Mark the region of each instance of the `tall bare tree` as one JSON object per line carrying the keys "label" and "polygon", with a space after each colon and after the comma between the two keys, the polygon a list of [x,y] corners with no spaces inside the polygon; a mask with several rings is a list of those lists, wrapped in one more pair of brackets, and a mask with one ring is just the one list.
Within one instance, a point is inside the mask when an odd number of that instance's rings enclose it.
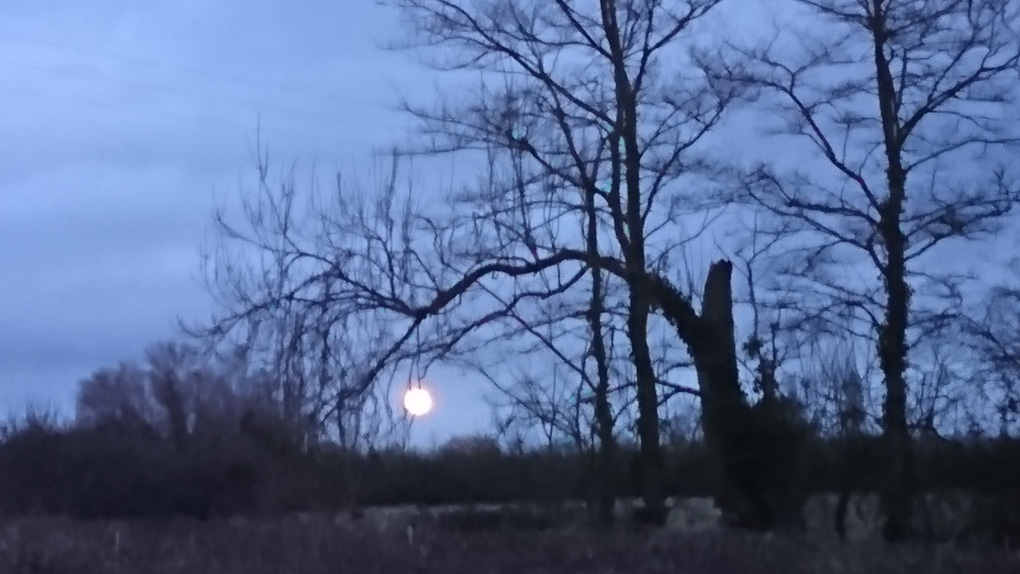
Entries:
{"label": "tall bare tree", "polygon": [[[779,120],[774,132],[790,137],[798,167],[785,170],[773,156],[744,181],[744,197],[775,216],[784,232],[793,227],[797,233],[785,246],[803,255],[788,276],[801,282],[797,293],[817,293],[816,318],[835,318],[834,312],[858,312],[877,339],[877,353],[885,388],[882,424],[888,450],[888,479],[883,490],[884,534],[889,541],[907,537],[911,511],[911,461],[907,414],[908,354],[914,342],[947,324],[957,306],[959,281],[935,259],[934,249],[952,240],[986,237],[1012,208],[1020,192],[1015,159],[1020,139],[1017,71],[1020,58],[1018,6],[1009,0],[793,0],[795,19],[784,23],[796,32],[778,35],[767,47],[736,46],[734,58],[718,77],[760,87]],[[810,155],[796,155],[804,142]],[[878,272],[876,280],[869,279],[865,271]]]}
{"label": "tall bare tree", "polygon": [[[680,67],[670,68],[667,55],[683,58],[679,39],[719,2],[702,0],[691,2],[604,2],[592,7],[572,2],[547,3],[416,1],[400,3],[414,22],[423,44],[455,47],[439,66],[480,70],[483,78],[478,97],[462,107],[450,103],[439,109],[411,108],[437,142],[429,151],[496,148],[513,157],[524,156],[527,172],[537,184],[507,189],[497,205],[512,207],[507,214],[491,212],[493,223],[516,232],[519,251],[534,257],[591,251],[592,245],[574,247],[576,240],[550,234],[564,218],[580,219],[597,208],[611,246],[594,244],[597,251],[619,255],[611,262],[628,286],[627,333],[635,373],[646,507],[652,521],[664,518],[656,377],[648,336],[655,287],[644,279],[649,268],[662,267],[685,238],[666,240],[663,250],[649,254],[647,247],[678,219],[685,203],[677,181],[691,175],[697,142],[718,122],[731,93]],[[598,269],[606,267],[589,256],[582,259]],[[583,234],[597,242],[599,232]]]}
{"label": "tall bare tree", "polygon": [[227,302],[215,324],[226,333],[252,315],[287,305],[366,326],[368,344],[356,345],[361,366],[348,389],[356,396],[370,393],[376,380],[404,360],[432,361],[477,352],[515,326],[513,315],[536,303],[555,301],[609,276],[626,286],[624,319],[636,396],[645,517],[656,523],[666,518],[659,417],[663,395],[683,387],[659,377],[656,365],[669,365],[650,345],[650,329],[664,322],[686,347],[698,379],[698,389],[685,389],[701,398],[705,438],[715,452],[720,489],[718,501],[728,519],[766,529],[776,521],[759,485],[757,429],[740,382],[734,337],[730,262],[718,261],[710,267],[700,312],[693,293],[679,282],[676,263],[683,247],[705,229],[690,218],[704,213],[698,192],[705,180],[703,138],[719,123],[738,88],[706,75],[684,47],[695,26],[719,4],[719,0],[603,0],[597,4],[567,1],[455,0],[409,0],[398,2],[415,31],[413,46],[442,48],[436,66],[478,72],[479,82],[443,99],[439,107],[410,107],[428,143],[412,151],[496,154],[498,161],[479,181],[463,182],[445,204],[398,191],[396,170],[385,177],[382,193],[373,197],[338,180],[338,189],[303,228],[292,226],[274,188],[258,187],[268,211],[249,218],[249,233],[231,233],[227,239],[254,249],[255,257],[278,263],[254,267],[254,280]]}

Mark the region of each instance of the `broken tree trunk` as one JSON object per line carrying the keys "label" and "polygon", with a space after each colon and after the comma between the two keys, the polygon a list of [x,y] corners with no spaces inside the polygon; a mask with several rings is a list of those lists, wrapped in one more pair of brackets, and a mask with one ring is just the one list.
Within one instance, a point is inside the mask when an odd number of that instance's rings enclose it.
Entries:
{"label": "broken tree trunk", "polygon": [[650,276],[649,287],[654,301],[688,347],[697,372],[702,408],[702,427],[716,487],[715,499],[725,524],[743,529],[766,530],[798,523],[801,506],[798,497],[802,493],[795,482],[799,472],[800,455],[807,428],[799,417],[795,402],[784,397],[751,406],[740,385],[735,342],[731,284],[732,263],[724,260],[712,263],[707,276],[701,315],[697,313],[685,296],[660,277]]}
{"label": "broken tree trunk", "polygon": [[731,281],[732,263],[728,261],[717,261],[710,266],[705,285],[699,333],[690,339],[691,353],[696,367],[701,394],[703,431],[713,464],[713,471],[718,489],[715,499],[725,522],[741,527],[766,530],[770,524],[760,487],[753,473],[747,472],[748,453],[751,410],[739,383],[733,318]]}
{"label": "broken tree trunk", "polygon": [[803,493],[798,482],[802,449],[807,429],[800,419],[796,403],[777,394],[752,406],[741,387],[738,373],[731,284],[732,264],[728,261],[717,261],[710,267],[705,286],[699,333],[690,339],[691,351],[697,371],[702,398],[703,430],[711,458],[717,487],[716,504],[722,513],[724,522],[735,527],[759,531],[802,528]]}

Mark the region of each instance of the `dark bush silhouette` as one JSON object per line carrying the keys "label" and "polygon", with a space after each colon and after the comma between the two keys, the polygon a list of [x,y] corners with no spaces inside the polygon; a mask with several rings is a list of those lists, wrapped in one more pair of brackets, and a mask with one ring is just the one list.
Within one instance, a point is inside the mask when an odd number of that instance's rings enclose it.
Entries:
{"label": "dark bush silhouette", "polygon": [[181,453],[157,437],[143,432],[133,432],[121,424],[111,423],[89,428],[27,428],[14,433],[0,446],[0,508],[5,515],[60,514],[89,519],[105,518],[191,516],[199,518],[252,510],[253,489],[257,478],[253,462],[217,452],[192,451]]}
{"label": "dark bush silhouette", "polygon": [[[109,420],[88,426],[64,426],[38,421],[10,428],[0,443],[0,514],[5,516],[60,515],[89,519],[184,516],[198,518],[329,510],[374,505],[439,505],[519,502],[524,506],[499,512],[472,508],[443,517],[442,525],[450,529],[544,529],[563,517],[556,513],[564,500],[586,500],[591,487],[591,453],[556,449],[504,452],[489,441],[459,440],[428,454],[390,449],[361,454],[324,443],[311,450],[286,437],[283,427],[267,422],[257,425],[250,415],[245,423],[215,427],[235,430],[192,435],[184,449],[137,420]],[[783,410],[768,414],[756,406],[753,424],[763,429],[748,437],[749,456],[771,456],[751,466],[769,474],[756,480],[771,490],[761,492],[761,501],[779,522],[792,520],[783,512],[795,512],[807,496],[823,492],[872,493],[879,482],[881,442],[875,437],[817,438],[796,416],[779,425],[769,421]],[[971,438],[964,440],[917,439],[916,450],[921,492],[966,491],[975,501],[961,518],[960,541],[970,544],[1017,545],[1020,532],[1020,440]],[[665,452],[669,495],[686,497],[714,495],[705,446],[693,441],[674,444]],[[616,484],[629,485],[619,495],[636,497],[640,481],[627,461],[638,457],[635,447],[622,443],[616,469]]]}

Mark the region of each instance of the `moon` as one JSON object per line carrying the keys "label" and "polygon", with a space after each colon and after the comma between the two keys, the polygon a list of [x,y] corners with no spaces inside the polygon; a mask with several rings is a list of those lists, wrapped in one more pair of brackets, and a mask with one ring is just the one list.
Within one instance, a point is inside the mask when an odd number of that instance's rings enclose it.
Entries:
{"label": "moon", "polygon": [[431,409],[433,405],[433,401],[429,392],[425,389],[421,387],[414,387],[406,391],[403,402],[405,408],[412,416],[422,416],[428,413]]}

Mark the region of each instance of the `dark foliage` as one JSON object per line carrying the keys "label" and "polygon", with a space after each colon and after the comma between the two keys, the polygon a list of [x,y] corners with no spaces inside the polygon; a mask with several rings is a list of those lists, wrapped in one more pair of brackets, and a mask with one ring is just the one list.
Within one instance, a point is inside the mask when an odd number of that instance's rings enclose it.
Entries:
{"label": "dark foliage", "polygon": [[189,516],[205,519],[214,515],[227,515],[251,510],[254,500],[254,490],[259,478],[254,462],[241,455],[229,455],[222,449],[198,448],[182,453],[156,437],[128,432],[118,424],[85,429],[61,429],[29,427],[11,435],[0,448],[0,512],[9,516],[62,514],[81,518],[150,517]]}
{"label": "dark foliage", "polygon": [[[423,505],[468,504],[468,509],[445,516],[442,526],[454,530],[518,529],[541,530],[560,521],[552,510],[565,500],[585,500],[590,491],[590,455],[559,450],[507,453],[495,448],[464,448],[455,444],[428,454],[393,450],[359,455],[322,444],[311,451],[280,440],[266,441],[238,429],[236,434],[192,440],[184,451],[141,427],[110,423],[86,428],[60,428],[39,424],[27,425],[10,433],[0,445],[0,513],[5,516],[60,515],[87,519],[195,517],[203,520],[218,516],[279,514],[296,511],[315,511],[364,506],[412,504]],[[760,494],[781,527],[797,521],[799,509],[809,495],[822,492],[873,492],[881,480],[881,442],[877,437],[861,436],[844,439],[812,439],[808,427],[782,415],[781,404],[772,413],[759,403],[749,424],[747,456],[769,457],[749,467],[768,473],[756,479],[768,489]],[[1020,537],[1020,441],[1004,439],[960,440],[924,439],[915,443],[922,492],[968,491],[974,498],[961,538],[1015,545]],[[710,496],[714,494],[705,447],[696,441],[667,449],[667,485],[672,496]],[[616,470],[618,484],[629,486],[619,495],[631,497],[639,493],[640,481],[627,461],[638,458],[636,450],[623,444]],[[470,505],[510,502],[532,503],[513,511],[489,511]],[[340,493],[359,493],[353,501]]]}

